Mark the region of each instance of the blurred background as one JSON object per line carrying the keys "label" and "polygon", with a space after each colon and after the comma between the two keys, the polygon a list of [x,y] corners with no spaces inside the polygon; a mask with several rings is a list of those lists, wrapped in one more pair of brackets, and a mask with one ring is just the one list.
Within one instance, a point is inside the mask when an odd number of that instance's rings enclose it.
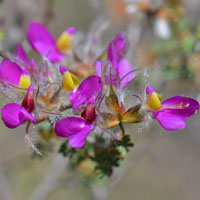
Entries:
{"label": "blurred background", "polygon": [[[69,168],[67,159],[58,154],[58,147],[62,141],[57,141],[46,158],[42,159],[34,158],[31,150],[24,141],[24,127],[9,131],[1,122],[0,139],[0,200],[58,200],[62,199],[85,200],[161,200],[199,200],[200,194],[200,135],[199,114],[187,120],[187,126],[184,130],[173,132],[168,132],[162,129],[157,122],[153,121],[148,129],[141,134],[134,131],[134,127],[127,127],[135,144],[133,151],[129,153],[119,169],[115,170],[113,176],[105,180],[94,179],[90,173],[90,169],[84,166],[74,171]],[[147,67],[149,74],[149,83],[162,93],[163,99],[180,94],[184,94],[199,99],[200,87],[200,5],[198,0],[119,0],[0,0],[0,49],[12,53],[20,42],[25,43],[26,30],[30,21],[38,21],[47,27],[56,38],[67,26],[74,26],[85,35],[86,41],[88,36],[99,23],[105,27],[103,42],[107,45],[108,41],[119,32],[126,32],[130,42],[130,48],[128,55],[134,67]],[[0,95],[1,106],[5,104],[5,99]],[[36,133],[32,138],[37,138]]]}

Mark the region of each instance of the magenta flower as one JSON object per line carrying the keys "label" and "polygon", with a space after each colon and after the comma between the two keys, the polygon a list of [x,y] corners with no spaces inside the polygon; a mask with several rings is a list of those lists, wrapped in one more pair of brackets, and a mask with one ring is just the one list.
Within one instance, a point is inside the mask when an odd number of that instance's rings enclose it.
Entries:
{"label": "magenta flower", "polygon": [[89,76],[89,77],[82,81],[78,88],[76,92],[74,92],[70,93],[70,97],[69,97],[71,102],[73,106],[73,110],[75,110],[81,106],[81,105],[85,105],[90,101],[95,98],[98,93],[102,91],[103,87],[101,78],[98,76],[92,75],[94,76]]}
{"label": "magenta flower", "polygon": [[169,130],[177,130],[185,128],[186,124],[185,120],[184,119],[188,118],[195,114],[199,109],[199,103],[195,99],[187,97],[181,96],[183,95],[173,97],[161,102],[161,98],[154,90],[151,86],[147,86],[146,90],[147,98],[147,107],[148,111],[152,112],[152,116],[157,120],[164,129]]}
{"label": "magenta flower", "polygon": [[58,136],[61,137],[69,137],[69,145],[73,147],[74,148],[80,148],[83,146],[84,146],[86,139],[89,134],[93,129],[95,125],[96,114],[95,111],[95,105],[93,104],[89,104],[91,105],[87,105],[81,114],[81,117],[83,118],[77,117],[69,117],[62,119],[56,123],[55,127],[55,131]]}
{"label": "magenta flower", "polygon": [[127,85],[133,80],[135,76],[133,70],[133,68],[131,64],[127,59],[123,58],[127,50],[127,46],[125,38],[126,37],[122,34],[118,34],[110,43],[108,47],[107,54],[108,59],[111,63],[113,65],[109,66],[108,64],[104,65],[102,61],[97,61],[95,68],[95,73],[103,79],[105,83],[103,84],[109,85],[110,83],[110,78],[112,79],[112,83],[116,88],[118,85],[118,81],[121,89]]}
{"label": "magenta flower", "polygon": [[26,97],[25,97],[23,101],[22,106],[16,103],[10,103],[4,106],[1,110],[2,119],[4,123],[7,127],[12,129],[17,127],[20,125],[24,124],[25,122],[30,121],[33,123],[35,123],[35,119],[33,114],[31,114],[34,108],[33,91],[33,86],[31,85],[27,91]]}
{"label": "magenta flower", "polygon": [[10,103],[6,105],[1,109],[1,111],[2,119],[5,125],[9,128],[13,129],[19,126],[20,125],[25,123],[25,122],[30,120],[31,121],[34,123],[35,123],[35,120],[33,115],[26,111],[26,109],[22,106],[18,104],[14,103]]}
{"label": "magenta flower", "polygon": [[108,51],[107,52],[108,56],[108,60],[112,63],[115,70],[117,70],[118,66],[117,66],[120,60],[122,60],[127,50],[127,45],[125,37],[123,34],[118,34],[110,43],[108,47]]}
{"label": "magenta flower", "polygon": [[75,33],[75,29],[74,27],[70,27],[64,31],[64,32],[59,39],[57,43],[56,42],[56,41],[47,29],[42,25],[38,23],[34,22],[30,23],[30,24],[28,28],[27,35],[28,40],[33,49],[42,55],[47,57],[52,63],[61,61],[64,57],[64,53],[70,49],[72,41],[72,37]]}
{"label": "magenta flower", "polygon": [[[110,68],[109,69],[108,65],[102,66],[104,65],[102,61],[97,61],[96,63],[95,70],[95,74],[105,80],[105,84],[108,85],[110,84],[110,73],[111,75],[112,83],[116,88],[118,85],[118,81],[119,83],[120,88],[124,88],[127,85],[132,82],[135,76],[132,65],[130,63],[127,59],[122,59],[118,64],[116,69],[113,68],[113,65],[109,66],[111,67],[111,71]],[[105,69],[106,68],[108,69]]]}
{"label": "magenta flower", "polygon": [[0,80],[5,83],[13,85],[23,89],[27,89],[30,85],[31,83],[30,78],[27,71],[20,68],[20,66],[13,62],[9,60],[5,59],[4,59],[0,65]]}
{"label": "magenta flower", "polygon": [[69,137],[69,145],[75,148],[81,148],[85,143],[86,139],[89,134],[93,129],[95,125],[96,116],[95,107],[95,99],[99,92],[101,92],[103,88],[102,82],[100,77],[94,75],[87,78],[83,81],[82,82],[78,88],[77,91],[70,94],[70,100],[73,106],[73,111],[81,106],[82,106],[82,110],[80,116],[82,117],[69,117],[62,119],[56,123],[55,127],[55,131],[58,136],[61,137]]}

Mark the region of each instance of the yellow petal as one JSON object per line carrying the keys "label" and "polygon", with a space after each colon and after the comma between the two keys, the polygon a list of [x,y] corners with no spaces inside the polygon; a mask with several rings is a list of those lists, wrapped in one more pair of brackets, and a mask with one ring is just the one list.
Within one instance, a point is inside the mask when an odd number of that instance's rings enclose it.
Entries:
{"label": "yellow petal", "polygon": [[28,89],[29,85],[30,87],[31,81],[29,76],[24,74],[25,75],[23,75],[20,77],[19,88],[26,89]]}
{"label": "yellow petal", "polygon": [[74,87],[75,89],[79,87],[80,83],[79,79],[78,78],[78,77],[71,73],[70,72],[74,85]]}
{"label": "yellow petal", "polygon": [[159,95],[155,92],[151,93],[153,94],[147,94],[147,103],[146,103],[149,108],[153,110],[159,110],[161,107],[161,96]]}
{"label": "yellow petal", "polygon": [[65,72],[62,78],[63,78],[63,85],[65,90],[69,90],[72,91],[74,87],[74,85],[71,75],[71,73],[67,71],[68,72]]}
{"label": "yellow petal", "polygon": [[161,102],[162,98],[157,92],[158,97]]}
{"label": "yellow petal", "polygon": [[62,33],[60,37],[58,38],[57,43],[57,48],[58,48],[60,52],[64,53],[68,53],[71,48],[72,44],[72,38],[73,40],[72,36],[67,33]]}
{"label": "yellow petal", "polygon": [[63,85],[65,90],[73,91],[75,89],[79,86],[80,82],[78,78],[73,74],[67,71],[67,72],[64,73],[63,78]]}

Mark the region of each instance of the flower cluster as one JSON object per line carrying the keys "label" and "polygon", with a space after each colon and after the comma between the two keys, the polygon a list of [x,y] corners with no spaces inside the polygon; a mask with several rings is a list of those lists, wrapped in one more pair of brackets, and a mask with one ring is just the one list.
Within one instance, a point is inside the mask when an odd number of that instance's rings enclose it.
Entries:
{"label": "flower cluster", "polygon": [[[77,153],[79,162],[85,158],[90,159],[97,164],[96,168],[108,175],[112,173],[112,166],[119,166],[118,160],[123,159],[123,154],[119,147],[124,148],[126,153],[132,145],[130,137],[125,130],[124,124],[131,123],[137,126],[144,125],[146,121],[149,117],[158,121],[163,128],[169,131],[183,129],[186,125],[185,119],[197,113],[199,109],[199,103],[195,99],[181,95],[173,97],[161,102],[161,96],[150,86],[143,83],[145,88],[140,95],[135,93],[131,86],[135,83],[138,76],[144,76],[143,69],[135,69],[126,57],[128,49],[128,42],[125,34],[120,33],[110,41],[106,49],[102,49],[97,59],[90,55],[91,59],[86,62],[77,57],[76,50],[80,45],[77,41],[78,36],[74,27],[67,28],[56,41],[47,29],[42,25],[33,21],[29,26],[27,32],[27,39],[31,47],[41,56],[42,60],[29,59],[22,45],[17,46],[16,56],[6,56],[2,61],[0,65],[0,73],[1,93],[7,97],[11,102],[3,106],[1,110],[2,120],[7,127],[12,129],[26,123],[26,134],[29,142],[35,151],[40,152],[32,142],[28,131],[31,124],[39,124],[45,121],[49,121],[57,136],[63,138],[67,138],[59,151],[66,155]],[[131,101],[127,104],[125,99],[127,95],[131,96]],[[80,76],[80,69],[88,72]],[[70,150],[70,148],[81,149],[74,151]],[[79,70],[75,70],[74,66],[79,66]],[[100,39],[93,37],[94,42]]]}

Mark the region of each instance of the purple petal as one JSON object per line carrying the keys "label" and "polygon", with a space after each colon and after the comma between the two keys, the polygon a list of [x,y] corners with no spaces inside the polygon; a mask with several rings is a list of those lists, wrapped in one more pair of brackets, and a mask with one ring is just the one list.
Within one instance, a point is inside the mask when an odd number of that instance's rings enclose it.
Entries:
{"label": "purple petal", "polygon": [[50,33],[44,26],[40,24],[35,22],[31,22],[28,28],[27,35],[29,41],[32,46],[37,52],[37,48],[35,49],[35,44],[40,43],[46,43],[44,44],[51,46],[49,47],[57,45],[56,44],[56,42],[53,37]]}
{"label": "purple petal", "polygon": [[119,80],[118,73],[117,71],[113,69],[113,66],[107,63],[103,63],[102,61],[97,61],[95,67],[95,74],[105,80],[105,84],[108,85],[110,84],[110,72],[111,74],[112,83],[116,88],[118,84],[118,78]]}
{"label": "purple petal", "polygon": [[34,124],[35,122],[34,116],[26,111],[24,107],[19,105],[20,104],[13,103],[11,103],[6,105],[1,109],[2,119],[4,123],[7,127],[12,129],[15,128],[29,120],[31,120]]}
{"label": "purple petal", "polygon": [[62,119],[56,123],[55,130],[56,134],[60,137],[70,137],[69,142],[70,146],[74,147],[75,148],[80,148],[83,146],[88,135],[92,130],[94,126],[94,123],[89,124],[84,120],[82,118],[76,117],[68,117],[63,119]]}
{"label": "purple petal", "polygon": [[183,118],[188,118],[195,114],[199,109],[199,103],[195,99],[187,97],[180,96],[176,96],[171,98],[170,98],[162,102],[162,106],[161,110],[165,111],[166,112],[178,115],[182,117]]}
{"label": "purple petal", "polygon": [[73,110],[77,110],[75,109],[79,108],[79,106],[86,103],[87,101],[87,97],[84,95],[79,94],[81,93],[75,92],[71,92],[69,95],[70,102],[72,103],[73,107],[72,106]]}
{"label": "purple petal", "polygon": [[20,78],[23,73],[22,69],[15,63],[10,61],[6,59],[4,59],[0,65],[0,80],[4,81],[4,82],[18,86],[20,79]]}
{"label": "purple petal", "polygon": [[122,88],[126,86],[128,84],[133,80],[135,75],[134,76],[133,68],[131,64],[127,59],[124,59],[120,61],[118,65],[118,74],[120,78],[121,82],[120,83],[120,87]]}
{"label": "purple petal", "polygon": [[153,115],[158,121],[163,128],[170,131],[173,130],[179,130],[185,128],[186,124],[186,123],[182,117],[174,114],[162,111],[158,111],[160,112],[153,113]]}
{"label": "purple petal", "polygon": [[151,94],[156,91],[152,88],[152,87],[148,85],[146,88],[146,94]]}
{"label": "purple petal", "polygon": [[22,46],[22,45],[19,44],[17,47],[17,51],[16,54],[17,58],[21,61],[27,66],[29,65],[29,61],[26,53]]}
{"label": "purple petal", "polygon": [[111,43],[108,48],[107,55],[108,53],[108,60],[112,63],[114,70],[117,70],[118,66],[118,62],[117,53],[115,48],[113,44]]}
{"label": "purple petal", "polygon": [[100,77],[101,77],[102,69],[102,61],[97,61],[95,67],[95,74]]}
{"label": "purple petal", "polygon": [[64,57],[64,55],[57,50],[57,47],[56,47],[52,49],[51,49],[47,55],[48,59],[53,63],[61,61]]}
{"label": "purple petal", "polygon": [[27,69],[24,69],[23,72],[23,74],[28,75],[29,75],[29,73]]}
{"label": "purple petal", "polygon": [[64,31],[66,32],[73,36],[76,32],[76,28],[74,27],[69,27]]}
{"label": "purple petal", "polygon": [[41,42],[37,42],[36,41],[35,46],[38,50],[39,53],[44,56],[48,58],[52,63],[57,62],[63,59],[64,55],[63,57],[63,54],[59,53],[59,50],[58,52],[57,47],[52,46],[45,44],[47,43]]}
{"label": "purple petal", "polygon": [[64,74],[67,70],[67,68],[61,65],[60,64],[59,69],[61,74],[64,75]]}
{"label": "purple petal", "polygon": [[76,117],[66,117],[68,118],[64,118],[58,121],[55,126],[55,130],[56,134],[60,137],[68,137],[73,135],[81,131],[84,126],[85,128],[86,122],[82,118]]}
{"label": "purple petal", "polygon": [[122,34],[118,34],[111,42],[109,45],[108,50],[108,59],[113,63],[115,70],[117,66],[117,64],[124,56],[127,50],[127,46],[125,36]]}
{"label": "purple petal", "polygon": [[27,33],[27,37],[29,42],[34,50],[40,53],[41,55],[46,56],[48,57],[51,62],[55,62],[60,61],[63,57],[63,55],[57,51],[56,44],[56,42],[48,30],[42,25],[38,23],[34,22],[30,23]]}
{"label": "purple petal", "polygon": [[37,69],[35,60],[36,59],[32,58],[30,60],[30,69],[31,71],[35,71]]}
{"label": "purple petal", "polygon": [[95,104],[95,100],[94,96],[92,97],[88,100],[88,105],[93,104]]}
{"label": "purple petal", "polygon": [[119,62],[122,58],[123,58],[127,50],[127,46],[125,37],[124,35],[120,33],[120,34],[117,35],[113,41],[113,43],[117,52],[117,57]]}
{"label": "purple petal", "polygon": [[73,135],[69,138],[69,145],[74,148],[80,148],[84,146],[85,142],[87,137],[94,127],[94,123],[90,123],[92,124],[86,124],[84,128],[79,132],[77,134]]}
{"label": "purple petal", "polygon": [[90,99],[98,94],[103,88],[102,82],[100,77],[98,76],[92,75],[94,76],[91,76],[82,81],[76,92],[70,94],[70,100],[73,106],[73,110],[77,109],[80,105],[87,103]]}

